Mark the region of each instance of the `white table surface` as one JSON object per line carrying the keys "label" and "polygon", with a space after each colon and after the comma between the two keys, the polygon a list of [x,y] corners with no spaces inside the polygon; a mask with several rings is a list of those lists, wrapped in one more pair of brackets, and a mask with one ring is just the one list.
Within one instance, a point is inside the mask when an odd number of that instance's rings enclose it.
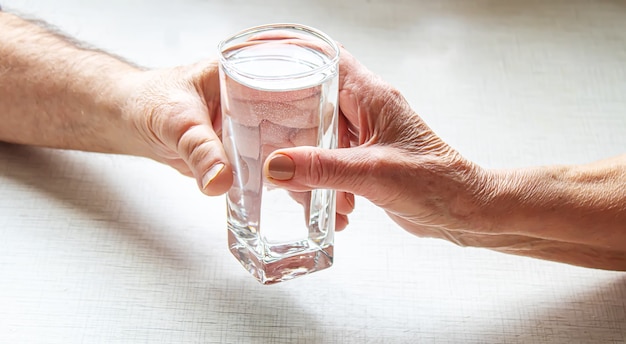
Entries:
{"label": "white table surface", "polygon": [[[201,196],[193,181],[156,162],[139,158],[33,148],[0,143],[0,343],[569,343],[626,343],[626,275],[500,254],[481,249],[461,248],[445,242],[413,237],[403,232],[367,201],[359,199],[348,230],[337,235],[335,265],[330,269],[278,285],[262,286],[249,276],[227,250],[224,199]],[[626,152],[626,1],[376,1],[241,1],[155,1],[1,0],[2,6],[47,20],[72,35],[147,67],[167,67],[216,56],[216,42],[234,32],[253,25],[279,21],[300,22],[323,30],[342,43],[365,64],[400,89],[432,128],[461,153],[487,167],[515,167],[548,164],[582,163]]]}

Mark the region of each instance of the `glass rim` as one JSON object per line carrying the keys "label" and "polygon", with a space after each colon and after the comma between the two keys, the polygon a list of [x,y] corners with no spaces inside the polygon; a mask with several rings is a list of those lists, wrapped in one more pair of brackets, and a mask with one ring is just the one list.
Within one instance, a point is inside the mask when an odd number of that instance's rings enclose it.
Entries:
{"label": "glass rim", "polygon": [[[324,70],[332,67],[338,65],[340,50],[339,44],[322,31],[306,25],[294,23],[273,23],[250,27],[240,31],[221,41],[218,45],[219,61],[221,65],[230,69],[234,69],[238,75],[248,78],[271,80],[280,80],[298,78],[302,78],[317,74]],[[227,44],[244,36],[260,32],[268,31],[276,29],[291,29],[301,31],[320,39],[335,51],[328,63],[308,71],[288,75],[284,75],[273,77],[262,76],[254,74],[239,71],[234,68],[231,62],[224,57],[224,49]]]}

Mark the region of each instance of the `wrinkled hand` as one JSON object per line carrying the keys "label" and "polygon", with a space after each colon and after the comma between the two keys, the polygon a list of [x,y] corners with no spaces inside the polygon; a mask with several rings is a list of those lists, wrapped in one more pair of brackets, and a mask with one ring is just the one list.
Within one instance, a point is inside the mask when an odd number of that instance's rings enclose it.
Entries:
{"label": "wrinkled hand", "polygon": [[[439,138],[432,131],[410,107],[398,91],[375,76],[359,63],[347,51],[342,51],[340,70],[340,109],[345,118],[340,133],[341,140],[348,149],[341,149],[328,151],[302,147],[274,152],[266,164],[266,171],[273,183],[291,190],[300,191],[312,188],[332,188],[364,196],[385,210],[393,220],[410,232],[421,236],[450,237],[447,229],[463,229],[463,222],[457,211],[464,211],[462,200],[472,198],[473,186],[481,177],[479,168],[463,158]],[[284,167],[285,155],[293,162],[294,174],[289,180],[271,179],[274,169],[273,162],[280,161]]]}
{"label": "wrinkled hand", "polygon": [[143,71],[127,79],[127,89],[132,90],[127,103],[124,107],[127,120],[134,129],[133,154],[148,157],[171,166],[183,174],[195,178],[201,191],[208,195],[218,195],[227,192],[232,183],[232,170],[222,146],[220,138],[221,120],[218,65],[216,61],[198,63],[193,65],[161,70]]}
{"label": "wrinkled hand", "polygon": [[345,120],[340,128],[340,136],[346,149],[328,150],[306,147],[279,150],[270,155],[264,167],[270,181],[279,186],[295,191],[302,191],[314,188],[332,188],[363,196],[384,209],[389,216],[405,230],[418,236],[446,239],[458,245],[485,247],[505,252],[549,258],[553,247],[569,248],[570,244],[517,235],[495,235],[487,229],[482,232],[478,229],[482,223],[475,223],[473,215],[489,197],[493,186],[492,175],[466,159],[439,138],[410,107],[406,101],[397,90],[374,75],[357,61],[346,51],[342,51],[340,71],[340,108]]}

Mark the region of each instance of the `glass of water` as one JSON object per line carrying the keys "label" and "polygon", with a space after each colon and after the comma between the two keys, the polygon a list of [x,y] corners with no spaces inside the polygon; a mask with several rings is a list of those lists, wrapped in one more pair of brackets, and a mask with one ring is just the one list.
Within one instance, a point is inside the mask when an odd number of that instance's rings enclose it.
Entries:
{"label": "glass of water", "polygon": [[334,40],[318,30],[298,24],[273,24],[248,29],[236,34],[220,43],[220,81],[223,128],[223,144],[234,171],[234,183],[227,196],[227,218],[229,250],[251,274],[263,284],[272,284],[330,267],[333,261],[333,242],[335,222],[335,191],[322,189],[298,193],[274,187],[263,175],[263,165],[267,156],[276,149],[300,146],[315,146],[329,149],[337,147],[338,72],[339,48]]}

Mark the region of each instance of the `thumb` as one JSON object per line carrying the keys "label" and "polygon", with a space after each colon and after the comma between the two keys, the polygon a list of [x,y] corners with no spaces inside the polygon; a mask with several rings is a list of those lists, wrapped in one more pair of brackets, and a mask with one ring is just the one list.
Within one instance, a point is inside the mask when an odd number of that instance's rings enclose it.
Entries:
{"label": "thumb", "polygon": [[228,191],[233,181],[232,170],[222,146],[220,139],[207,122],[189,127],[182,135],[179,140],[177,148],[180,156],[186,163],[195,177],[202,192],[210,196],[220,195]]}
{"label": "thumb", "polygon": [[361,146],[360,147],[328,150],[314,147],[298,147],[278,150],[269,155],[264,165],[264,172],[267,179],[275,185],[294,191],[307,191],[312,189],[325,188],[348,192],[369,198],[382,196],[386,191],[391,191],[386,185],[390,177],[389,170],[384,165],[388,163],[389,154],[385,153],[385,147]]}

